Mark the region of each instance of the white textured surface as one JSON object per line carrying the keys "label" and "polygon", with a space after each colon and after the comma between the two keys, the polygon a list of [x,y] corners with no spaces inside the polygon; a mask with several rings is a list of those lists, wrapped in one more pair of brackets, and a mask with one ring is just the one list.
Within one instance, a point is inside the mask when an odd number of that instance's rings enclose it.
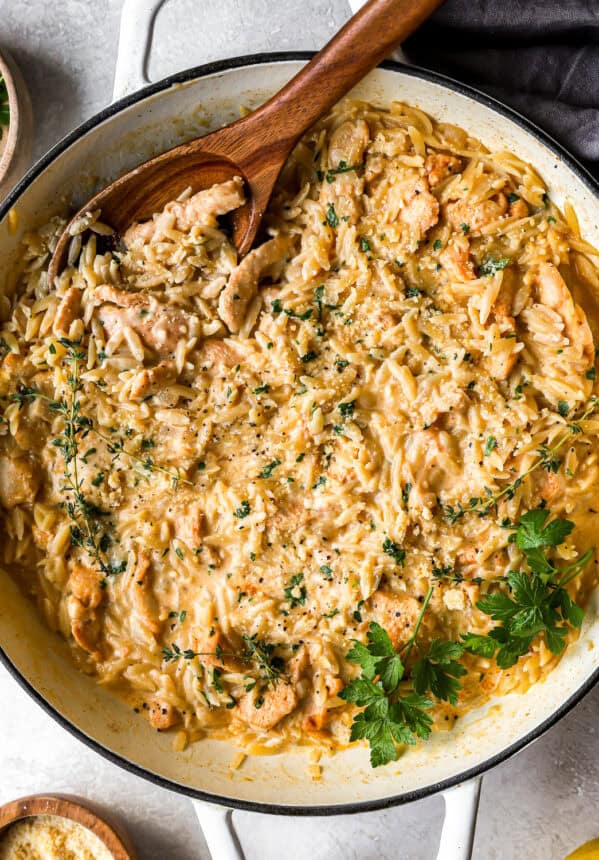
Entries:
{"label": "white textured surface", "polygon": [[[23,794],[41,791],[66,791],[86,796],[123,817],[138,846],[142,860],[193,860],[208,856],[188,801],[135,777],[98,757],[57,725],[31,701],[4,669],[0,669],[0,803]],[[595,730],[599,689],[534,746],[496,769],[484,779],[474,860],[559,860],[576,845],[599,834],[599,755]],[[108,103],[111,90],[121,0],[0,0],[0,44],[14,52],[32,92],[37,128],[34,155],[39,156],[63,134]],[[316,48],[341,25],[347,14],[345,0],[283,0],[276,5],[270,0],[171,0],[159,14],[150,68],[153,78],[205,61],[257,51]],[[428,860],[434,856],[441,820],[442,802],[436,798],[387,812],[332,819],[284,819],[236,812],[235,819],[248,860],[344,860],[363,859]]]}

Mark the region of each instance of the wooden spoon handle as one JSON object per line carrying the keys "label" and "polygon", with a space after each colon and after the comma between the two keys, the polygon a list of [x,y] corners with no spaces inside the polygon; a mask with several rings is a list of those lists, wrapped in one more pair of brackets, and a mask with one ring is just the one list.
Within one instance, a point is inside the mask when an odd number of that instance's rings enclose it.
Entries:
{"label": "wooden spoon handle", "polygon": [[441,5],[444,0],[370,0],[286,86],[254,113],[260,115],[262,139],[272,136],[278,150],[284,144],[289,153],[304,132],[389,54]]}

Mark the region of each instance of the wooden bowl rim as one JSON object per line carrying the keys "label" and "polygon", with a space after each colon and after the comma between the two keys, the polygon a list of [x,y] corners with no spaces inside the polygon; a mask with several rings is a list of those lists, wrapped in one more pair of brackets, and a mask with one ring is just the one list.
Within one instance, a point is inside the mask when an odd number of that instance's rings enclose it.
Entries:
{"label": "wooden bowl rim", "polygon": [[6,131],[7,137],[3,152],[0,157],[0,182],[8,172],[17,149],[17,142],[21,123],[20,110],[20,100],[18,91],[12,69],[11,64],[1,52],[0,55],[0,74],[4,79],[8,92],[9,116],[9,124]]}
{"label": "wooden bowl rim", "polygon": [[10,826],[20,820],[41,815],[52,815],[74,821],[92,832],[107,848],[115,860],[138,860],[136,852],[132,845],[126,843],[122,837],[106,819],[74,796],[57,794],[57,795],[37,794],[22,797],[0,806],[0,836]]}
{"label": "wooden bowl rim", "polygon": [[0,200],[7,193],[18,178],[24,174],[29,165],[33,144],[34,125],[32,103],[27,85],[17,64],[8,50],[4,49],[0,53],[0,71],[6,83],[10,113],[10,121],[6,133],[6,142],[0,158]]}

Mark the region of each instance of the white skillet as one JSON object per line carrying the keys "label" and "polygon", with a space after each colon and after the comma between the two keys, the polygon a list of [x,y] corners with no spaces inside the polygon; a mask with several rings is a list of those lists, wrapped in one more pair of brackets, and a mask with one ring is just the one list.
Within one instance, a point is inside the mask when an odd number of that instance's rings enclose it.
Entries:
{"label": "white skillet", "polygon": [[[0,658],[33,698],[67,729],[109,759],[147,779],[194,799],[208,845],[215,860],[239,860],[243,855],[232,828],[230,810],[236,808],[287,815],[328,815],[371,810],[402,804],[440,791],[446,799],[446,813],[437,860],[466,860],[470,855],[482,773],[526,746],[560,718],[593,686],[599,674],[595,639],[599,632],[599,601],[595,598],[580,637],[553,673],[522,696],[505,697],[459,721],[452,733],[440,733],[397,763],[372,771],[366,748],[351,749],[323,761],[323,779],[315,783],[307,774],[305,753],[249,758],[237,772],[228,767],[236,751],[227,743],[205,740],[180,753],[173,752],[170,735],[155,733],[145,721],[75,669],[60,638],[48,631],[6,574],[0,571]],[[252,108],[264,101],[298,70],[307,55],[269,54],[235,59],[191,69],[149,86],[145,70],[154,17],[163,0],[125,0],[115,78],[115,103],[66,137],[27,174],[0,208],[0,289],[8,282],[22,232],[41,223],[68,204],[82,203],[96,188],[154,154],[234,119],[241,105]],[[584,236],[599,245],[598,186],[580,166],[544,134],[512,111],[460,84],[425,71],[387,63],[368,76],[355,91],[358,96],[383,104],[397,98],[415,104],[436,118],[465,127],[492,149],[508,147],[535,165],[547,181],[552,198],[560,205],[568,198],[574,202]]]}

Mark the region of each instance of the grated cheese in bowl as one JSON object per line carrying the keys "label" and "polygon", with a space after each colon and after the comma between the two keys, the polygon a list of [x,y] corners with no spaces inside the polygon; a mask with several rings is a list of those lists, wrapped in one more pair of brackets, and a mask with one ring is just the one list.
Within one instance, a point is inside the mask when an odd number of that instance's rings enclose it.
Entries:
{"label": "grated cheese in bowl", "polygon": [[113,855],[99,838],[83,825],[60,816],[50,815],[37,815],[20,820],[9,826],[5,832],[0,834],[0,860],[113,860]]}

